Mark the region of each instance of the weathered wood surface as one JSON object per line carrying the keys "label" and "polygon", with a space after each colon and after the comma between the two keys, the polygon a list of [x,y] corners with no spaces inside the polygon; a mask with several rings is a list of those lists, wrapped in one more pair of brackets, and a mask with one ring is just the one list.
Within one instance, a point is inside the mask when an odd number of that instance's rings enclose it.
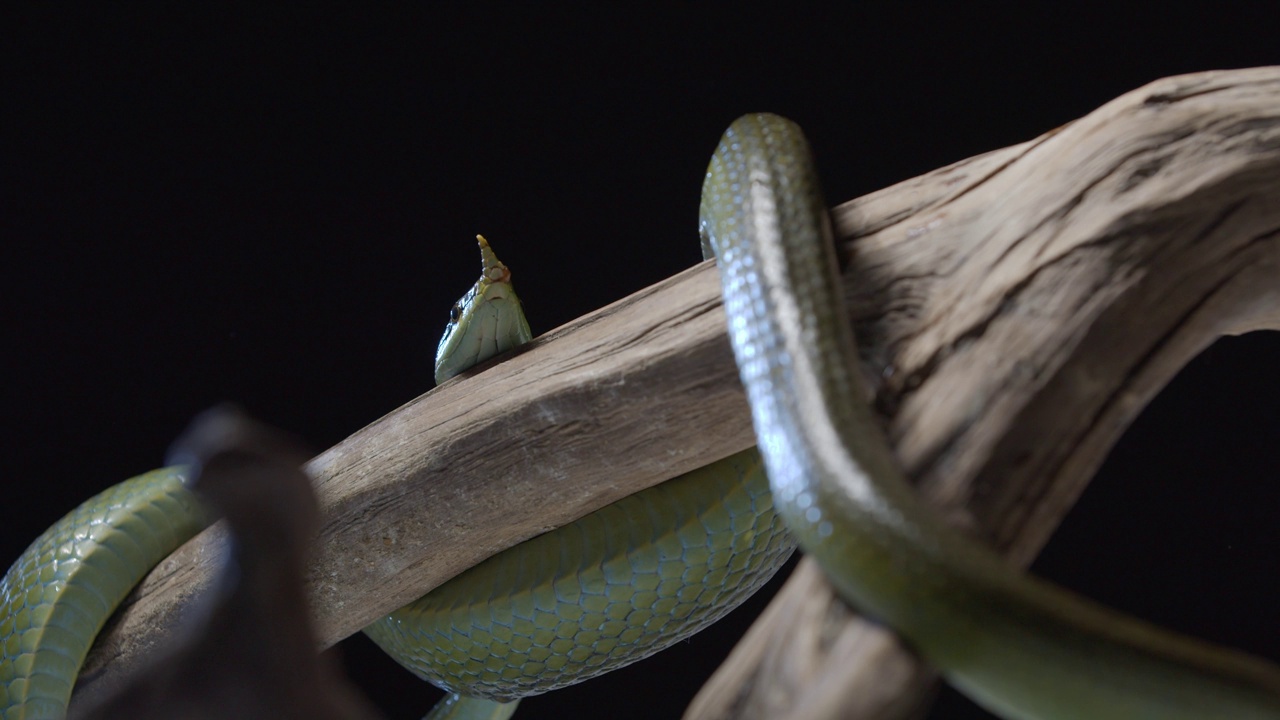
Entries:
{"label": "weathered wood surface", "polygon": [[[878,380],[877,400],[906,469],[955,519],[978,529],[1024,564],[1035,554],[1120,430],[1179,367],[1217,335],[1280,325],[1280,202],[1280,69],[1263,69],[1172,78],[1126,96],[1041,139],[965,161],[837,208],[838,231],[853,260],[844,275],[868,373]],[[705,263],[554,331],[514,357],[419,397],[311,461],[325,523],[309,578],[321,642],[329,645],[494,552],[681,472],[752,444],[749,419],[726,340],[715,268]],[[225,536],[217,526],[193,539],[153,572],[94,650],[78,694],[92,696],[108,689],[178,625],[210,577]],[[773,695],[801,692],[822,675],[808,671],[785,685],[756,688]],[[763,702],[739,693],[724,715]]]}
{"label": "weathered wood surface", "polygon": [[[990,541],[1019,565],[1029,565],[1127,425],[1178,370],[1219,336],[1280,327],[1280,67],[1176,76],[1138,89],[1036,140],[962,162],[841,206],[835,215],[851,265],[844,276],[868,373],[881,381],[876,395],[892,442],[909,475],[948,517]],[[900,647],[889,633],[838,609],[830,585],[803,566],[691,706],[685,718],[848,718],[857,720],[920,717],[933,672]]]}

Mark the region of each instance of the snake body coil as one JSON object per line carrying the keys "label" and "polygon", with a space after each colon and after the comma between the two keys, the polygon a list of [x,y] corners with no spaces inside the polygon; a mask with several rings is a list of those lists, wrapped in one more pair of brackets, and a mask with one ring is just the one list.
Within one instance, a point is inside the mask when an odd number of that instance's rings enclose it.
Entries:
{"label": "snake body coil", "polygon": [[64,717],[74,682],[94,638],[120,602],[154,565],[205,526],[206,518],[194,494],[187,488],[182,468],[164,468],[124,481],[86,501],[43,533],[19,558],[0,581],[0,716],[7,720],[55,720]]}

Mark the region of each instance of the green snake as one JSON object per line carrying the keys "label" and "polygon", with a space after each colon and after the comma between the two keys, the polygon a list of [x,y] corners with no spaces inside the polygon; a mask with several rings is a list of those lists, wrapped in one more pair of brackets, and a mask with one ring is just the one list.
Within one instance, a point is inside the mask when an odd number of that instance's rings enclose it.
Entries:
{"label": "green snake", "polygon": [[[401,663],[451,692],[429,718],[508,718],[519,698],[581,680],[651,653],[708,624],[765,580],[792,549],[781,523],[821,562],[844,599],[897,631],[963,691],[1004,718],[1024,720],[1280,719],[1280,670],[1260,660],[1169,634],[1016,572],[983,547],[944,526],[914,497],[864,400],[853,341],[842,307],[828,220],[804,136],[793,123],[773,115],[749,115],[731,125],[711,161],[703,191],[701,226],[705,245],[717,249],[732,345],[746,386],[768,480],[752,450],[647,490],[495,556],[365,630]],[[114,604],[168,549],[198,529],[204,520],[184,489],[181,469],[165,469],[126,482],[92,499],[50,529],[15,564],[3,580],[0,632],[0,705],[6,718],[61,718],[79,663]],[[506,270],[482,241],[485,273],[455,310],[436,360],[441,380],[530,337]]]}

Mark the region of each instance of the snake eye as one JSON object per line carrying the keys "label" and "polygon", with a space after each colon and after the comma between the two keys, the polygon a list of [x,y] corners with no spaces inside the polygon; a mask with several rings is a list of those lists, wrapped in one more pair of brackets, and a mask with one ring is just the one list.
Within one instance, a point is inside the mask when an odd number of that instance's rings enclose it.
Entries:
{"label": "snake eye", "polygon": [[459,305],[455,303],[450,309],[449,313],[451,322],[458,322],[461,316],[461,309]]}

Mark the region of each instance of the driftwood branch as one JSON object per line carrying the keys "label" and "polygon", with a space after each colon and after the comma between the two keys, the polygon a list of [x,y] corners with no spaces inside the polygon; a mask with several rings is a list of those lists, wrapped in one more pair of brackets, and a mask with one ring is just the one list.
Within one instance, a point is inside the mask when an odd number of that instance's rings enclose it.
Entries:
{"label": "driftwood branch", "polygon": [[[1137,91],[1044,138],[967,161],[837,208],[839,231],[853,258],[844,276],[869,374],[882,380],[876,397],[905,465],[929,495],[954,513],[1023,563],[1035,554],[1120,430],[1183,363],[1218,335],[1280,324],[1280,70],[1265,69],[1174,78]],[[311,461],[324,521],[309,580],[320,640],[330,645],[492,553],[672,476],[751,445],[750,421],[726,340],[714,265],[703,264],[550,333],[516,356],[445,385],[411,402]],[[179,625],[211,578],[225,532],[216,526],[189,542],[152,573],[93,651],[76,700],[106,692]],[[701,716],[733,715],[764,700],[737,692],[737,701],[697,711]],[[822,679],[814,664],[773,692],[794,692]],[[758,661],[747,659],[738,679],[752,677]],[[908,671],[906,687],[921,684],[916,671]],[[885,652],[911,660],[891,643]]]}
{"label": "driftwood branch", "polygon": [[[912,479],[953,521],[979,534],[1021,566],[1029,564],[1083,489],[1111,446],[1147,402],[1193,357],[1220,336],[1280,327],[1280,67],[1167,78],[1120,97],[1091,114],[1033,141],[962,162],[837,208],[837,221],[851,264],[844,276],[867,369],[882,381],[876,396],[897,452]],[[918,718],[934,672],[901,648],[890,634],[844,611],[825,580],[809,568],[796,574],[691,706],[686,718]]]}

